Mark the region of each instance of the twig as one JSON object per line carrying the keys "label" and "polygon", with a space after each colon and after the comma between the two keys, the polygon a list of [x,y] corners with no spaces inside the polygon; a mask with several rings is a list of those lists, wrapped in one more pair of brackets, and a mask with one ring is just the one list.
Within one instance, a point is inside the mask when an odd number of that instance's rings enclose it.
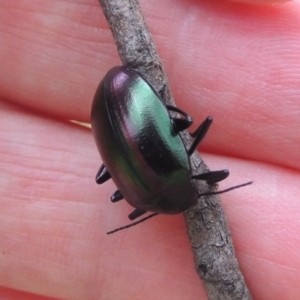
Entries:
{"label": "twig", "polygon": [[[184,215],[187,226],[193,252],[197,272],[201,278],[207,293],[209,299],[214,300],[240,299],[247,300],[252,299],[243,277],[239,269],[231,236],[229,229],[227,225],[220,201],[217,195],[211,195],[200,198],[197,205],[184,212]],[[138,71],[150,82],[157,92],[163,93],[163,103],[174,105],[174,101],[170,92],[168,82],[151,36],[146,25],[137,0],[99,0],[111,30],[118,49],[119,55],[124,65],[127,65]],[[209,170],[202,160],[198,153],[192,156],[192,166],[194,174],[198,174]],[[214,191],[216,187],[212,187],[203,182],[199,181],[198,185],[199,193],[206,191]],[[183,139],[188,146],[191,143],[189,134],[183,132]]]}

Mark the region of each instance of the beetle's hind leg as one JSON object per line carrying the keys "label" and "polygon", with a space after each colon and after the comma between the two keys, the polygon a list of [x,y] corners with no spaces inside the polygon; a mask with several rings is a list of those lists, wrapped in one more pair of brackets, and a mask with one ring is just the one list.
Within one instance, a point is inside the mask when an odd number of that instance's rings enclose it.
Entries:
{"label": "beetle's hind leg", "polygon": [[192,118],[186,113],[178,108],[168,105],[166,105],[167,109],[170,111],[172,111],[181,114],[183,117],[184,118],[172,117],[171,118],[173,121],[175,131],[178,132],[182,131],[188,128],[193,122]]}
{"label": "beetle's hind leg", "polygon": [[229,176],[229,172],[226,168],[225,170],[215,171],[211,171],[197,175],[194,175],[190,178],[194,179],[207,181],[206,182],[209,184],[213,184],[217,182],[221,181],[225,179]]}
{"label": "beetle's hind leg", "polygon": [[136,209],[131,213],[130,213],[128,217],[129,217],[130,220],[133,220],[139,217],[147,212],[147,211],[140,209],[136,208],[138,209]]}
{"label": "beetle's hind leg", "polygon": [[107,169],[106,168],[104,164],[102,164],[98,171],[96,175],[96,178],[95,179],[97,184],[101,184],[105,182],[111,178],[111,176]]}
{"label": "beetle's hind leg", "polygon": [[192,155],[195,150],[205,136],[208,130],[211,125],[213,120],[211,117],[207,117],[205,121],[198,127],[194,133],[191,133],[191,136],[195,138],[191,147],[188,151],[188,156]]}

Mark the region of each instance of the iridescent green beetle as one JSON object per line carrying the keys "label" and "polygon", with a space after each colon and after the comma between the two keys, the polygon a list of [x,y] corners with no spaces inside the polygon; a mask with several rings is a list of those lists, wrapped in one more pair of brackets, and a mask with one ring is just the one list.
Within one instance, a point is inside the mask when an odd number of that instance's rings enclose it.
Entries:
{"label": "iridescent green beetle", "polygon": [[141,74],[125,66],[113,67],[106,75],[97,89],[92,106],[91,120],[93,132],[97,146],[104,163],[100,168],[96,176],[96,181],[99,185],[112,177],[118,189],[111,197],[112,203],[124,199],[136,209],[129,215],[129,219],[133,220],[148,211],[164,214],[175,214],[183,211],[195,204],[199,195],[191,179],[204,180],[211,184],[225,179],[229,174],[228,170],[209,172],[198,175],[192,175],[189,157],[204,137],[212,122],[212,118],[208,117],[191,136],[195,138],[191,148],[187,150],[180,136],[179,132],[188,128],[192,123],[192,118],[178,108],[164,105],[159,96]]}

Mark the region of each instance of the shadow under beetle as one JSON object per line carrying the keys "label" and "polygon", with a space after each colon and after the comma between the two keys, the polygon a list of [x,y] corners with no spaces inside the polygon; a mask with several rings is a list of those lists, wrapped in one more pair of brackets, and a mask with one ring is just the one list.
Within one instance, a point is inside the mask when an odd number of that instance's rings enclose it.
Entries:
{"label": "shadow under beetle", "polygon": [[100,168],[96,176],[96,181],[99,185],[112,178],[118,189],[111,197],[112,203],[124,199],[136,209],[129,216],[129,220],[134,220],[148,211],[161,214],[174,214],[179,213],[196,204],[199,194],[191,179],[203,180],[210,184],[218,182],[229,176],[229,170],[212,171],[197,175],[192,175],[189,157],[195,150],[206,134],[212,122],[212,118],[208,117],[191,136],[195,138],[190,149],[186,149],[179,132],[188,128],[192,123],[192,118],[180,109],[162,103],[160,97],[149,83],[145,80],[141,74],[126,66],[120,66],[111,69],[98,86],[92,105],[91,118],[92,129],[97,146],[104,163]]}

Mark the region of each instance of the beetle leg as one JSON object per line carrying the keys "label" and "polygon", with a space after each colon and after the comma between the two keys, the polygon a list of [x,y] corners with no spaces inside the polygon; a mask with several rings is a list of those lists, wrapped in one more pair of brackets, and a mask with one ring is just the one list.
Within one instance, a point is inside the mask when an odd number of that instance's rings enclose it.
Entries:
{"label": "beetle leg", "polygon": [[207,181],[206,182],[209,184],[213,184],[215,183],[223,180],[229,176],[229,172],[226,168],[225,170],[215,171],[210,171],[202,174],[196,175],[194,175],[190,178],[194,179]]}
{"label": "beetle leg", "polygon": [[133,220],[139,217],[147,212],[147,211],[140,209],[136,208],[138,209],[136,209],[131,213],[130,213],[128,217],[129,217],[130,220]]}
{"label": "beetle leg", "polygon": [[171,117],[171,118],[173,121],[175,129],[178,132],[182,131],[188,128],[193,122],[192,118],[188,114],[176,107],[170,106],[171,105],[166,105],[167,109],[170,111],[176,112],[182,115],[184,118]]}
{"label": "beetle leg", "polygon": [[102,164],[98,171],[96,175],[96,182],[97,184],[101,184],[110,179],[111,178],[110,174],[106,168],[104,164]]}
{"label": "beetle leg", "polygon": [[195,132],[190,135],[193,137],[195,137],[195,139],[191,147],[188,151],[188,156],[192,155],[195,150],[201,141],[202,141],[206,134],[213,120],[211,117],[207,117],[207,119],[197,128]]}
{"label": "beetle leg", "polygon": [[111,201],[114,203],[119,201],[123,199],[124,199],[123,195],[118,189],[111,197]]}

